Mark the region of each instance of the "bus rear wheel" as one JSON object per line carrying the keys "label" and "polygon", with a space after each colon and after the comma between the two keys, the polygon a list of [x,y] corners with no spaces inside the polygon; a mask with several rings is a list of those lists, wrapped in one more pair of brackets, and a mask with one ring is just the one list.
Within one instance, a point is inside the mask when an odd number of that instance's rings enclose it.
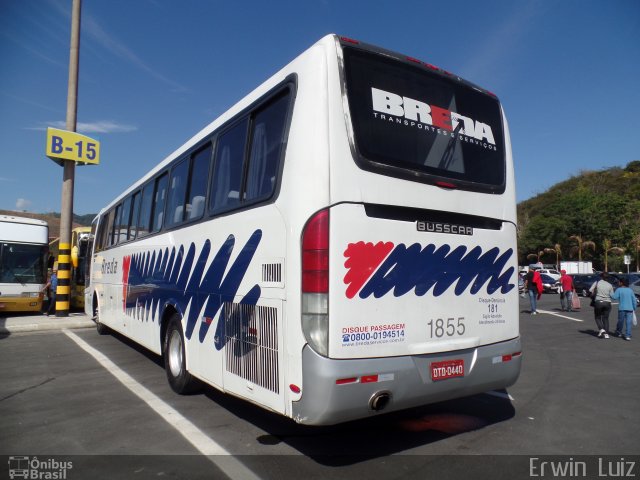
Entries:
{"label": "bus rear wheel", "polygon": [[164,339],[164,346],[163,353],[166,372],[169,384],[174,391],[179,394],[188,394],[196,392],[200,387],[199,383],[188,371],[186,367],[185,352],[185,343],[181,323],[181,316],[175,312],[169,320],[167,330]]}

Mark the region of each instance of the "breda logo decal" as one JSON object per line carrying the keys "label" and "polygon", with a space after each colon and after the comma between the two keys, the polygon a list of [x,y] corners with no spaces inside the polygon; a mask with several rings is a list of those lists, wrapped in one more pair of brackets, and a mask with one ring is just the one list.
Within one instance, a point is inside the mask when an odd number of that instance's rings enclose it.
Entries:
{"label": "breda logo decal", "polygon": [[492,149],[496,149],[493,131],[489,125],[452,111],[414,99],[394,93],[372,87],[372,104],[375,118],[422,129],[430,129],[435,132],[455,135],[456,130],[462,135],[472,138]]}

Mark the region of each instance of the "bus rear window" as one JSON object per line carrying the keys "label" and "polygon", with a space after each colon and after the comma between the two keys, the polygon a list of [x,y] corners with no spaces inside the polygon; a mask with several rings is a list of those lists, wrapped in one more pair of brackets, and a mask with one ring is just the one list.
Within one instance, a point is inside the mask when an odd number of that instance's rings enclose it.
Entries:
{"label": "bus rear window", "polygon": [[497,193],[503,193],[505,182],[505,152],[500,107],[497,99],[469,85],[417,66],[413,66],[388,57],[351,48],[344,48],[346,85],[359,165],[365,169],[392,176],[430,183],[442,182],[461,189]]}

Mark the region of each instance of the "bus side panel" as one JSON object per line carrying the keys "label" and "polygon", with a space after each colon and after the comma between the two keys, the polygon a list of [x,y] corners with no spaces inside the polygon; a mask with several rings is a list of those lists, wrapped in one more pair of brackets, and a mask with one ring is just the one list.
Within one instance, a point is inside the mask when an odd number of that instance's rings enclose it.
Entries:
{"label": "bus side panel", "polygon": [[262,207],[200,223],[106,251],[96,257],[95,271],[100,273],[102,282],[94,281],[101,298],[101,322],[157,353],[162,353],[161,324],[169,319],[166,308],[172,308],[182,317],[187,367],[193,375],[220,389],[225,389],[228,382],[230,392],[280,412],[284,411],[282,379],[282,305],[284,298],[284,256],[286,245],[285,229],[281,216],[273,205]]}
{"label": "bus side panel", "polygon": [[[203,279],[198,290],[203,306],[198,315],[193,333],[187,345],[188,368],[196,376],[228,392],[278,412],[284,413],[284,336],[283,309],[286,281],[285,273],[286,231],[282,217],[273,204],[218,218],[206,226],[212,241],[210,258],[205,267]],[[213,256],[229,253],[226,267],[213,261]]]}

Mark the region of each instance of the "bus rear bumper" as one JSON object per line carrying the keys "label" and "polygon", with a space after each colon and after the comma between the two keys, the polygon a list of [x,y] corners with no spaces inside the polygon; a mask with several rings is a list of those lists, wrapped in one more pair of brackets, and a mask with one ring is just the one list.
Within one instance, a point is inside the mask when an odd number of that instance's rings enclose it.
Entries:
{"label": "bus rear bumper", "polygon": [[[292,403],[292,415],[295,422],[312,425],[329,425],[442,401],[505,388],[515,383],[520,373],[521,361],[521,342],[519,337],[514,339],[490,345],[464,350],[432,354],[382,358],[337,360],[319,356],[307,345],[303,350],[303,386],[301,400]],[[437,362],[454,362],[459,365],[461,359],[464,365],[464,376],[433,380],[431,365]]]}

